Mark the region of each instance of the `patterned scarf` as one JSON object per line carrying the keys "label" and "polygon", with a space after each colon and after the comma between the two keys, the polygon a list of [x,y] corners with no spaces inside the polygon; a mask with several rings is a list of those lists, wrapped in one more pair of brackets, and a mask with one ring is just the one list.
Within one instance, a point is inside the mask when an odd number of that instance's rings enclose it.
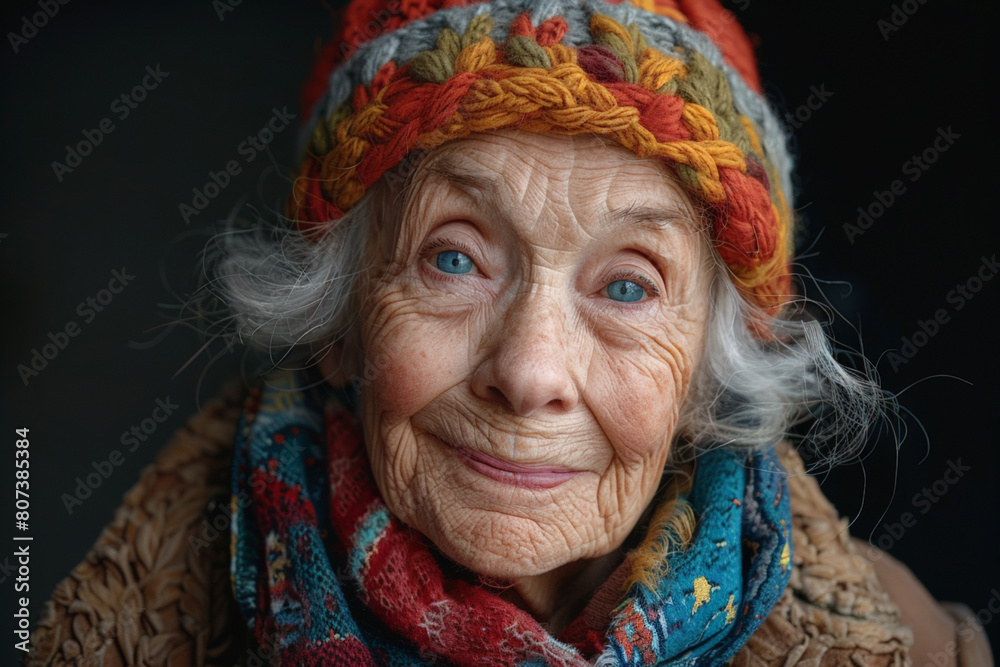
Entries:
{"label": "patterned scarf", "polygon": [[[685,497],[698,520],[691,546],[667,556],[669,565],[653,593],[638,583],[623,592],[621,576],[611,578],[581,615],[557,639],[531,616],[480,582],[459,577],[427,540],[391,515],[378,493],[351,405],[351,397],[320,385],[308,389],[312,378],[300,373],[272,373],[248,398],[237,435],[233,467],[232,577],[235,594],[245,618],[264,652],[276,647],[282,665],[415,665],[448,663],[460,665],[718,665],[733,657],[765,618],[788,584],[791,515],[785,474],[772,450],[746,455],[722,448],[699,455],[693,489]],[[609,614],[592,613],[600,597],[611,602]]]}

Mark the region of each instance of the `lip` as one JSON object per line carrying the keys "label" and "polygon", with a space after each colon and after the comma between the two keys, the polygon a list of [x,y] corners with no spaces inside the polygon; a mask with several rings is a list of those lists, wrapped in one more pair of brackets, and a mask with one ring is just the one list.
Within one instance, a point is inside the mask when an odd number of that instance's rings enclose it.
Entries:
{"label": "lip", "polygon": [[514,486],[538,490],[545,490],[557,487],[575,477],[580,471],[562,467],[550,466],[537,466],[518,464],[506,461],[461,447],[450,445],[460,456],[464,463],[475,471],[499,482]]}

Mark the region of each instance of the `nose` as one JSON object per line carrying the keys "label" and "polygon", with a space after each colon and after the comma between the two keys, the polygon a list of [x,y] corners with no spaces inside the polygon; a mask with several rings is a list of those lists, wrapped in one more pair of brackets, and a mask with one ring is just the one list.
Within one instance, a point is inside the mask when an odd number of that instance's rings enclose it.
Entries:
{"label": "nose", "polygon": [[545,408],[567,412],[575,407],[579,399],[577,383],[572,372],[573,356],[566,323],[566,316],[556,299],[535,290],[518,298],[510,305],[504,316],[499,317],[492,328],[493,337],[487,343],[488,351],[472,377],[472,390],[476,396],[484,400],[501,403],[520,416],[527,416]]}

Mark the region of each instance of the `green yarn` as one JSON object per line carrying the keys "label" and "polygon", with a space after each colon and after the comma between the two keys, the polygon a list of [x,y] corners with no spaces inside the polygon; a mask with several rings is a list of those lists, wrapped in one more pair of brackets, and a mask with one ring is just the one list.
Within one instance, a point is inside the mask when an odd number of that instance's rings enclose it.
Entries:
{"label": "green yarn", "polygon": [[685,164],[676,163],[671,166],[680,181],[681,181],[683,186],[690,191],[697,191],[700,186],[700,180],[697,171]]}
{"label": "green yarn", "polygon": [[495,22],[489,14],[481,14],[472,19],[463,34],[460,41],[461,48],[465,48],[474,44],[490,34],[495,24]]}
{"label": "green yarn", "polygon": [[460,38],[456,31],[450,28],[442,28],[438,34],[436,42],[437,50],[447,57],[453,62],[457,58],[462,47],[460,43]]}
{"label": "green yarn", "polygon": [[324,155],[332,149],[334,144],[333,138],[336,127],[343,120],[351,115],[353,111],[350,101],[346,101],[339,105],[329,117],[317,123],[310,139],[308,150],[315,155]]}
{"label": "green yarn", "polygon": [[677,92],[685,101],[699,105],[710,111],[715,117],[719,131],[720,139],[735,144],[745,156],[753,151],[751,142],[741,122],[734,106],[731,89],[723,73],[712,65],[703,55],[695,51],[690,51],[687,64],[688,74],[678,87]]}
{"label": "green yarn", "polygon": [[607,33],[596,38],[597,43],[611,51],[618,59],[622,66],[623,72],[623,80],[628,83],[637,84],[639,80],[638,69],[635,58],[628,46],[618,35]]}
{"label": "green yarn", "polygon": [[633,53],[636,60],[638,62],[648,47],[645,38],[636,23],[631,23],[627,28],[633,44]]}
{"label": "green yarn", "polygon": [[550,69],[552,65],[548,56],[535,40],[529,37],[519,35],[509,39],[506,45],[505,53],[508,63],[516,66],[527,67],[534,67]]}
{"label": "green yarn", "polygon": [[676,94],[680,83],[678,80],[678,77],[673,77],[666,83],[659,88],[656,92],[661,95],[666,94]]}
{"label": "green yarn", "polygon": [[308,147],[308,152],[314,155],[324,155],[332,149],[332,143],[326,129],[326,123],[321,121],[317,123],[312,133]]}
{"label": "green yarn", "polygon": [[420,52],[410,63],[410,71],[414,78],[427,82],[442,83],[448,80],[454,73],[454,62],[455,58],[438,49]]}
{"label": "green yarn", "polygon": [[428,82],[443,83],[454,75],[454,64],[462,49],[472,45],[484,38],[488,38],[494,24],[493,20],[487,13],[472,19],[461,37],[451,28],[444,28],[438,33],[435,49],[421,52],[414,57],[409,66],[413,78]]}

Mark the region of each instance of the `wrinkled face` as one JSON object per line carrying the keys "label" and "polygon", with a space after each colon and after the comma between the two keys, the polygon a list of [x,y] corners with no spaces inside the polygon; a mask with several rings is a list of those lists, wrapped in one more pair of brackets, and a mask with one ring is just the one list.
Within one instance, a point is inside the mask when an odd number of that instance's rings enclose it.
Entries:
{"label": "wrinkled face", "polygon": [[510,578],[537,575],[568,563],[608,554],[622,544],[655,494],[688,386],[702,353],[709,304],[710,255],[689,200],[659,165],[590,137],[556,137],[511,131],[448,142],[419,167],[397,228],[382,230],[398,241],[380,257],[364,294],[360,339],[368,365],[378,368],[378,376],[362,390],[363,429],[376,481],[389,508],[398,518],[428,536],[448,557],[482,575]]}

